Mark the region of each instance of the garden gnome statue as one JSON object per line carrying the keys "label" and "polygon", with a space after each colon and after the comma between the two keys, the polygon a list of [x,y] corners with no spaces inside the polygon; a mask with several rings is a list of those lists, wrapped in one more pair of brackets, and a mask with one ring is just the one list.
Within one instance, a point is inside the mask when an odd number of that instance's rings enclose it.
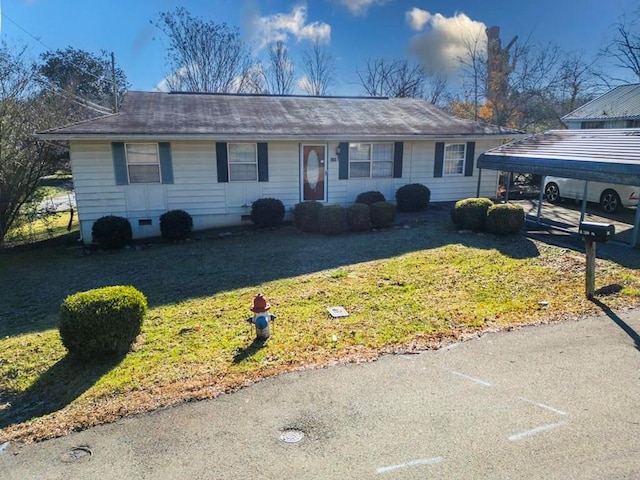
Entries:
{"label": "garden gnome statue", "polygon": [[270,334],[270,324],[276,317],[273,315],[268,313],[270,306],[263,294],[259,293],[254,298],[252,307],[250,308],[253,313],[253,315],[246,320],[255,326],[256,332],[256,339],[265,340],[269,338]]}

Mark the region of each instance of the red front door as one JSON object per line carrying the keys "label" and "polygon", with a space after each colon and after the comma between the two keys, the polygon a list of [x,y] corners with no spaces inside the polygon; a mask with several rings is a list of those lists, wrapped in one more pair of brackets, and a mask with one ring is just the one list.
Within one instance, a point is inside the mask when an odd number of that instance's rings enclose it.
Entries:
{"label": "red front door", "polygon": [[303,201],[326,201],[325,184],[325,165],[326,145],[302,145],[302,173]]}

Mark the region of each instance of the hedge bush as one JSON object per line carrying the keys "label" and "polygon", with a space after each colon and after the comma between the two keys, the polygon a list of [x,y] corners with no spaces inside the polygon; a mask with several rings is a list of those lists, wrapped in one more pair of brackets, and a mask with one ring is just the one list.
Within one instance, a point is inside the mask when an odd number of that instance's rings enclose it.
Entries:
{"label": "hedge bush", "polygon": [[451,218],[454,224],[459,228],[468,229],[476,231],[483,230],[485,227],[487,212],[494,202],[487,198],[468,198],[456,202],[451,212]]}
{"label": "hedge bush", "polygon": [[99,244],[102,248],[111,249],[117,249],[122,248],[126,245],[130,244],[132,240],[132,228],[130,222],[125,218],[112,215],[102,217],[95,221],[92,227],[92,238],[93,242]]}
{"label": "hedge bush", "polygon": [[520,231],[524,225],[525,217],[524,209],[521,205],[509,204],[496,204],[488,208],[486,220],[486,231],[499,235],[507,235],[516,233]]}
{"label": "hedge bush", "polygon": [[127,352],[139,333],[147,310],[147,299],[141,292],[131,286],[111,286],[77,293],[69,296],[65,299],[60,308],[59,321],[59,330],[62,341],[70,354],[85,358],[100,357],[117,354],[123,354]]}
{"label": "hedge bush", "polygon": [[395,196],[398,209],[402,212],[415,212],[427,210],[430,200],[431,193],[429,188],[422,184],[415,183],[413,184],[408,184],[401,187],[397,190]]}
{"label": "hedge bush", "polygon": [[346,211],[344,207],[340,205],[328,205],[321,208],[318,215],[319,225],[319,232],[326,235],[333,235],[342,233],[345,229],[346,217]]}
{"label": "hedge bush", "polygon": [[366,231],[372,228],[370,209],[369,205],[362,203],[354,203],[347,208],[347,221],[348,229],[353,232]]}
{"label": "hedge bush", "polygon": [[315,232],[319,231],[319,222],[318,217],[323,205],[320,203],[312,201],[307,201],[296,204],[294,207],[294,223],[297,228],[305,232]]}
{"label": "hedge bush", "polygon": [[391,226],[395,219],[396,206],[393,203],[385,201],[386,202],[377,202],[370,205],[370,217],[373,228],[386,228]]}
{"label": "hedge bush", "polygon": [[171,241],[182,241],[186,239],[192,231],[193,225],[193,220],[190,214],[183,210],[172,210],[165,213],[160,216],[160,228],[162,237]]}
{"label": "hedge bush", "polygon": [[368,191],[359,194],[356,199],[354,203],[360,203],[370,205],[377,202],[382,202],[387,200],[382,193],[378,191]]}
{"label": "hedge bush", "polygon": [[251,221],[260,228],[271,228],[280,226],[284,220],[285,210],[283,203],[279,200],[274,198],[263,198],[257,200],[252,203],[251,216]]}

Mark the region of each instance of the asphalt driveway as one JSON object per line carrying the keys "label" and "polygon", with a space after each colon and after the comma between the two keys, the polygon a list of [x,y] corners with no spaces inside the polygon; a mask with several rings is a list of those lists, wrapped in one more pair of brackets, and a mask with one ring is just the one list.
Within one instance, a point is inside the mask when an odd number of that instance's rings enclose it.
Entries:
{"label": "asphalt driveway", "polygon": [[373,363],[335,366],[326,369],[285,374],[214,400],[188,404],[124,420],[57,439],[21,447],[11,444],[0,445],[0,476],[4,479],[252,479],[414,478],[473,479],[640,479],[640,310],[636,309],[575,321],[490,334],[442,349],[414,355],[387,356]]}

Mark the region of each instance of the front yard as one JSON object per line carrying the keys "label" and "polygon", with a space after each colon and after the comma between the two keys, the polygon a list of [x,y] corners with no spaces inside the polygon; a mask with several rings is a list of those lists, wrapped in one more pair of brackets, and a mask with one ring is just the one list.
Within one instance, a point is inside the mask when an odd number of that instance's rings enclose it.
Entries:
{"label": "front yard", "polygon": [[[217,232],[195,233],[195,239],[182,244],[157,244],[115,252],[84,255],[78,246],[0,253],[0,387],[0,442],[44,439],[187,400],[207,398],[245,386],[264,377],[295,369],[329,366],[337,362],[369,361],[384,353],[432,348],[486,330],[573,318],[601,311],[597,305],[584,299],[584,255],[578,251],[534,241],[522,235],[500,238],[492,235],[456,232],[446,218],[428,215],[426,223],[377,232],[331,237],[299,233],[291,227],[265,232],[248,232],[220,237]],[[147,296],[150,309],[133,351],[120,361],[79,365],[67,357],[56,328],[58,306],[68,294],[108,285],[133,285]],[[598,259],[596,288],[603,287],[598,299],[612,309],[640,305],[640,274],[637,262],[618,262],[614,259]],[[264,292],[276,316],[272,337],[263,345],[252,343],[254,335],[246,321],[254,294]],[[332,306],[344,306],[350,316],[333,320],[326,310]]]}

